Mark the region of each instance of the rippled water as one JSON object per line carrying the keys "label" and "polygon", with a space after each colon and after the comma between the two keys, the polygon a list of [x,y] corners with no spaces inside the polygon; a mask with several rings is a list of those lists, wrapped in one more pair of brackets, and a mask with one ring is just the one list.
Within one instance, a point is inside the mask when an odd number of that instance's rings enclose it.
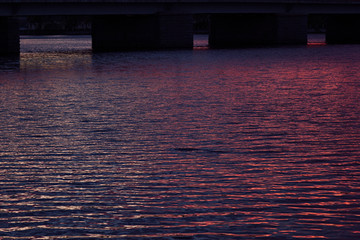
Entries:
{"label": "rippled water", "polygon": [[5,239],[93,239],[97,238],[134,239],[355,239],[360,238],[360,45],[319,46],[260,48],[228,50],[209,50],[200,46],[193,50],[148,52],[91,54],[89,37],[58,37],[30,37],[22,39],[22,51],[20,59],[1,59],[0,76],[0,238]]}

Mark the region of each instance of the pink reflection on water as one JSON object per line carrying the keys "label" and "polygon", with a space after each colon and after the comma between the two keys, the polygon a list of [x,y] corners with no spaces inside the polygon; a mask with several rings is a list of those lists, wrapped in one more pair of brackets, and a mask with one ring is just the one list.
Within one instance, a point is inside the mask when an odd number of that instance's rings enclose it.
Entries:
{"label": "pink reflection on water", "polygon": [[[60,230],[61,237],[90,236],[115,238],[120,237],[157,237],[272,238],[330,238],[346,231],[348,240],[356,234],[359,193],[359,165],[358,90],[359,64],[350,67],[341,52],[324,53],[320,48],[273,49],[244,49],[236,51],[203,51],[167,53],[123,54],[71,57],[73,63],[80,64],[81,68],[71,67],[59,60],[44,61],[44,56],[22,55],[25,61],[20,72],[4,80],[0,86],[4,112],[1,119],[1,196],[3,220],[10,219],[11,227],[0,225],[1,231],[17,234],[14,238],[33,237],[33,232],[50,232],[55,236]],[[347,53],[348,57],[358,55],[352,51]],[[55,62],[60,64],[60,69],[54,70]],[[356,56],[350,63],[358,63]]]}

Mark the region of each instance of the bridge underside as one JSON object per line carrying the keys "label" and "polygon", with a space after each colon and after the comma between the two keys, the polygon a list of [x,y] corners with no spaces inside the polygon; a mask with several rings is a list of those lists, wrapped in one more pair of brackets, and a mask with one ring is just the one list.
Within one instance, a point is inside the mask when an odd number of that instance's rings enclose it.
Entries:
{"label": "bridge underside", "polygon": [[[172,15],[158,14],[143,14],[141,15],[106,15],[93,17],[92,36],[92,46],[94,52],[152,49],[166,49],[193,48],[193,16],[189,14],[176,14]],[[253,45],[296,44],[307,44],[307,15],[271,14],[267,13],[257,14],[232,14],[211,14],[210,19],[210,25],[209,44],[211,48],[233,48]],[[327,16],[326,43],[355,43],[360,44],[360,14],[333,14]],[[18,20],[13,17],[0,17],[0,54],[19,54],[20,49]]]}
{"label": "bridge underside", "polygon": [[193,20],[192,15],[136,15],[130,16],[122,15],[120,16],[97,16],[93,17],[92,32],[92,43],[93,51],[97,52],[110,51],[116,51],[150,49],[177,48],[193,48]]}
{"label": "bridge underside", "polygon": [[219,14],[211,16],[211,23],[209,41],[210,47],[215,48],[227,48],[240,47],[254,45],[290,44],[307,44],[307,15],[287,15],[265,14]]}

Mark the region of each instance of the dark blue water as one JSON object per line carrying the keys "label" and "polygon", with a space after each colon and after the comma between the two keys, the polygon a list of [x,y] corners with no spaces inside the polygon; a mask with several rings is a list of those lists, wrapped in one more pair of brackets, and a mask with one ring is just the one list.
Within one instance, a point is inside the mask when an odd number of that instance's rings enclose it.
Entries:
{"label": "dark blue water", "polygon": [[22,52],[19,59],[1,59],[0,75],[0,238],[5,239],[284,239],[325,239],[354,240],[360,237],[360,45],[340,45],[328,46],[315,41],[307,46],[239,49],[233,50],[210,50],[204,47],[204,39],[198,38],[195,50],[91,54],[90,40],[87,36],[73,37],[56,36],[52,37],[22,37]]}

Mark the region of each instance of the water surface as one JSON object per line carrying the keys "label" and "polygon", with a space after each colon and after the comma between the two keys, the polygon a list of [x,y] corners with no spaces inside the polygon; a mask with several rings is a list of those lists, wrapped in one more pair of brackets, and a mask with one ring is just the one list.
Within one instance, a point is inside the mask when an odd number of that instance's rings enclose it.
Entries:
{"label": "water surface", "polygon": [[89,37],[56,37],[22,37],[22,52],[19,59],[2,59],[0,71],[0,204],[0,236],[4,239],[91,239],[100,238],[123,239],[360,239],[360,124],[360,45],[319,45],[223,50],[210,50],[200,45],[193,50],[91,54]]}

